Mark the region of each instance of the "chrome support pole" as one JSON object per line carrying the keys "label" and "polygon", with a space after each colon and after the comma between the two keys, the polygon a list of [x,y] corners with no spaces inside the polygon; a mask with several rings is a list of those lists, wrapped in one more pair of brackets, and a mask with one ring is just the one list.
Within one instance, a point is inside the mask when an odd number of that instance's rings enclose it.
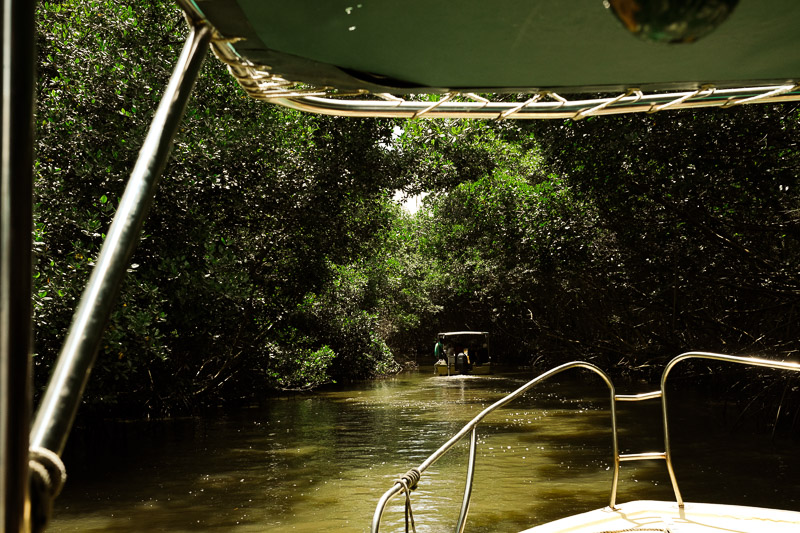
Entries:
{"label": "chrome support pole", "polygon": [[31,446],[49,449],[60,455],[63,451],[86,384],[97,354],[102,335],[131,256],[139,239],[142,225],[153,198],[160,177],[166,165],[174,139],[211,38],[211,30],[205,26],[192,28],[155,115],[96,263],[83,294],[34,422],[31,434]]}
{"label": "chrome support pole", "polygon": [[463,499],[462,506],[456,529],[456,533],[463,533],[466,526],[466,521],[470,506],[477,450],[477,428],[473,427],[471,434],[470,443],[469,460]]}
{"label": "chrome support pole", "polygon": [[32,261],[33,119],[35,76],[35,3],[28,0],[3,0],[0,14],[2,67],[1,81],[2,97],[0,108],[2,166],[0,170],[0,530],[10,533],[28,532],[30,528],[30,502],[28,494],[28,437],[31,415]]}

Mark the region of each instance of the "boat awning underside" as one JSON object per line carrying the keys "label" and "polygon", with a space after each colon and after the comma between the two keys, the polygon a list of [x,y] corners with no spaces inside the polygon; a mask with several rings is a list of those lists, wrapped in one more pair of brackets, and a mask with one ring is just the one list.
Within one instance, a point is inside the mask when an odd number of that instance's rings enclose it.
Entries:
{"label": "boat awning underside", "polygon": [[[469,95],[489,117],[506,118],[517,110],[491,106],[484,98],[485,94],[532,93],[537,100],[545,96],[554,102],[536,104],[527,118],[541,118],[535,112],[561,107],[568,112],[557,115],[584,118],[582,111],[595,105],[582,103],[572,106],[558,94],[622,93],[628,100],[611,102],[603,113],[622,112],[620,105],[640,104],[636,111],[656,111],[677,100],[684,107],[698,106],[702,98],[714,105],[731,105],[730,99],[780,95],[800,98],[800,3],[795,0],[740,0],[728,17],[714,31],[691,42],[674,44],[649,41],[635,37],[600,0],[464,0],[452,2],[369,0],[178,0],[194,24],[207,24],[215,28],[214,50],[251,97],[268,100],[321,96],[343,96],[373,93],[389,100],[390,104],[368,107],[360,116],[418,116],[429,111],[404,100],[420,100],[419,94]],[[642,99],[642,92],[680,92],[659,100]],[[708,93],[726,88],[761,88],[737,93]],[[307,102],[277,100],[283,104],[305,109]],[[450,116],[461,116],[449,101]],[[612,0],[637,5],[644,0]],[[318,111],[342,114],[340,108]],[[398,105],[392,115],[383,108]],[[345,107],[339,100],[329,107]],[[388,95],[401,95],[404,103]]]}
{"label": "boat awning underside", "polygon": [[239,40],[228,43],[238,55],[254,64],[270,67],[273,73],[293,81],[350,91],[361,89],[406,93],[469,90],[497,92],[543,90],[571,93],[622,90],[632,86],[654,90],[692,89],[708,83],[720,87],[785,83],[800,76],[800,2],[793,0],[742,0],[729,17],[718,29],[693,43],[665,44],[645,41],[630,34],[600,0],[506,0],[495,2],[472,0],[448,2],[377,0],[196,0],[190,4],[226,38]]}

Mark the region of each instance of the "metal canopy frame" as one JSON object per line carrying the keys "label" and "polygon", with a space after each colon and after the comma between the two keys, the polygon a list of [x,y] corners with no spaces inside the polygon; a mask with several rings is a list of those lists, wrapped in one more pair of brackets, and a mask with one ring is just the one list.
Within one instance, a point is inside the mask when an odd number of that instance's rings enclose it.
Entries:
{"label": "metal canopy frame", "polygon": [[449,93],[434,100],[410,100],[387,94],[378,94],[379,99],[343,99],[334,94],[327,97],[300,94],[276,97],[257,93],[251,94],[254,98],[302,111],[335,116],[397,118],[410,119],[421,118],[482,119],[500,120],[513,119],[565,119],[580,120],[588,117],[634,113],[653,113],[668,110],[707,108],[724,108],[757,103],[781,103],[800,100],[800,84],[788,84],[779,86],[747,87],[732,89],[718,89],[709,85],[693,91],[645,94],[635,87],[615,96],[568,100],[555,92],[543,91],[515,101],[494,101],[474,93]]}
{"label": "metal canopy frame", "polygon": [[139,241],[141,228],[155,193],[158,182],[166,164],[187,103],[207,50],[210,33],[206,27],[198,27],[190,32],[153,120],[93,270],[74,315],[73,320],[37,413],[31,432],[31,447],[48,449],[61,455],[99,348],[100,341],[115,301],[131,256]]}

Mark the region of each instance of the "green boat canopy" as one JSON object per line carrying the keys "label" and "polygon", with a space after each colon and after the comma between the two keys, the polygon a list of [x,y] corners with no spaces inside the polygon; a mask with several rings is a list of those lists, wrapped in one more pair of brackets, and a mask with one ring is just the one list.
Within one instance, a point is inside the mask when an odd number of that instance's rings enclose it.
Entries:
{"label": "green boat canopy", "polygon": [[[532,99],[523,113],[568,108],[566,117],[578,112],[565,102],[561,94],[618,93],[620,100],[606,104],[604,112],[636,102],[640,111],[670,103],[684,106],[706,100],[708,105],[726,105],[748,98],[798,97],[797,84],[800,74],[800,1],[787,0],[610,0],[514,0],[442,2],[381,0],[180,0],[193,23],[211,25],[215,31],[214,49],[251,96],[287,103],[294,97],[369,93],[383,95],[383,108],[398,107],[420,94],[443,94],[452,110],[468,102],[475,108],[491,108],[490,117],[514,109],[510,103],[501,111],[487,102],[486,94],[530,94]],[[635,20],[653,4],[671,6],[677,19],[668,20],[650,32],[652,39],[639,38],[655,25]],[[704,30],[677,43],[659,42],[668,30],[701,26]],[[725,11],[712,26],[703,22],[709,10]],[[665,92],[669,97],[649,101],[643,93]],[[425,103],[416,102],[414,115],[430,106],[431,98]],[[584,103],[576,107],[585,111],[589,104]]]}

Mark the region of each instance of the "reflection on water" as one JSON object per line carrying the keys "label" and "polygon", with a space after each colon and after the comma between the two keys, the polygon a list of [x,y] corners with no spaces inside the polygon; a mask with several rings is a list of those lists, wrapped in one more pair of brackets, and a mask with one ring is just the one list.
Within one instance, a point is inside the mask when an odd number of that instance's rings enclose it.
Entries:
{"label": "reflection on water", "polygon": [[[57,503],[51,531],[139,532],[144,531],[350,531],[367,532],[378,499],[401,473],[417,465],[485,407],[533,376],[434,377],[427,370],[345,390],[272,400],[267,406],[201,418],[110,425],[74,433],[66,459],[70,478]],[[607,505],[611,480],[611,442],[607,392],[596,377],[580,374],[578,381],[547,384],[491,416],[479,431],[479,451],[468,531],[516,531],[554,518]],[[754,442],[725,436],[721,452],[697,437],[698,428],[710,429],[707,420],[675,424],[692,438],[675,437],[676,467],[685,499],[742,503],[800,509],[799,463],[777,458],[772,445],[758,456],[765,461],[751,466],[741,460]],[[459,512],[466,470],[467,441],[427,470],[411,499],[419,533],[453,530]],[[619,414],[621,451],[654,451],[662,448],[658,406],[622,405]],[[673,496],[662,462],[623,465],[619,499],[669,499]],[[395,499],[384,517],[384,531],[402,531],[402,499]],[[717,460],[704,469],[695,469],[689,450]],[[722,477],[726,465],[734,464],[734,475]],[[754,484],[756,473],[768,482],[759,488]],[[650,422],[639,422],[640,414],[650,415]]]}

